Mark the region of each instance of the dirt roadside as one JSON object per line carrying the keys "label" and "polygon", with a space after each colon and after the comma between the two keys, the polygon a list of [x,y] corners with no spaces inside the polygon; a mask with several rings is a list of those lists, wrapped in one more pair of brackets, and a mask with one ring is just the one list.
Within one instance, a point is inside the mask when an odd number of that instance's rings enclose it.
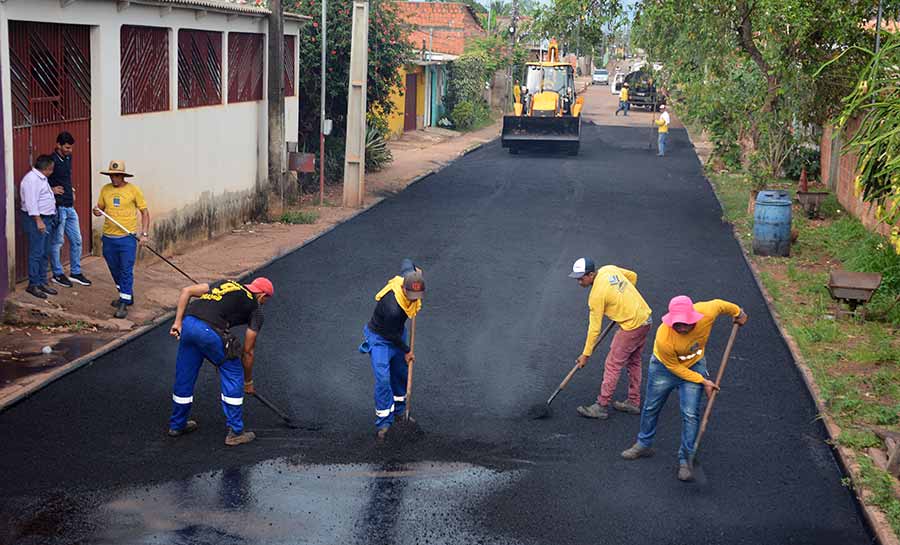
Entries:
{"label": "dirt roadside", "polygon": [[[117,293],[103,259],[97,256],[85,257],[82,263],[83,273],[94,282],[92,286],[67,288],[55,285],[60,294],[41,301],[25,292],[23,282],[7,299],[3,322],[0,326],[0,410],[30,394],[77,367],[98,350],[109,350],[154,325],[172,311],[180,289],[190,282],[159,259],[146,254],[135,268],[136,303],[125,320],[114,319],[111,304]],[[319,217],[314,224],[249,223],[229,233],[198,244],[167,257],[199,282],[228,277],[238,277],[292,251],[423,177],[498,136],[500,124],[496,123],[475,132],[461,133],[439,129],[410,132],[389,143],[394,159],[386,169],[367,175],[365,205],[361,210],[334,205],[342,201],[340,185],[327,188],[325,206],[318,206],[318,195],[305,195],[301,203],[303,210],[315,212]]]}

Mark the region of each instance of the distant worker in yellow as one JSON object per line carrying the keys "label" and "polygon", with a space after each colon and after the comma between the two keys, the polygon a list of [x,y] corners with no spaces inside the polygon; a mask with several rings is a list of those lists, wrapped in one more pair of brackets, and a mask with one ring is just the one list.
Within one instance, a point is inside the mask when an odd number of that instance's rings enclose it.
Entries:
{"label": "distant worker in yellow", "polygon": [[661,157],[665,155],[665,149],[667,144],[669,127],[671,120],[665,104],[659,106],[661,113],[660,118],[654,121],[658,128],[658,156]]}
{"label": "distant worker in yellow", "polygon": [[629,109],[629,83],[624,83],[620,91],[619,100],[619,105],[614,115],[617,116],[620,111],[624,111],[623,116],[627,116]]}

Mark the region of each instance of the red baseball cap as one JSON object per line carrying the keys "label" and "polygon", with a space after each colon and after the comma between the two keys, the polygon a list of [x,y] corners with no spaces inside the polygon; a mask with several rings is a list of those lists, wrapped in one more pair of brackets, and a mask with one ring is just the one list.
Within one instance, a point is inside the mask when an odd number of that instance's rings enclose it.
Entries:
{"label": "red baseball cap", "polygon": [[261,293],[270,297],[274,296],[274,287],[271,281],[264,277],[258,277],[245,286],[253,293]]}

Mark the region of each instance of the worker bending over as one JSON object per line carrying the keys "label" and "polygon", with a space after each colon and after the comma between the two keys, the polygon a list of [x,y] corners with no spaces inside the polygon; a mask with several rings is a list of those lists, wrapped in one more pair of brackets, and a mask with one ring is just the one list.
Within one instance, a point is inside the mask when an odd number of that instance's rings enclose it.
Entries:
{"label": "worker bending over", "polygon": [[578,367],[583,369],[591,356],[600,336],[602,321],[604,315],[618,324],[619,328],[612,341],[606,359],[600,391],[595,403],[577,408],[578,413],[587,418],[607,419],[609,415],[608,408],[623,368],[628,370],[628,400],[612,402],[614,409],[631,414],[640,414],[641,354],[652,324],[651,309],[636,288],[637,276],[635,272],[613,265],[607,265],[597,269],[590,258],[580,258],[574,264],[570,277],[577,279],[580,286],[591,289],[588,301],[589,311],[589,327],[583,351],[577,358]]}
{"label": "worker bending over", "polygon": [[[194,385],[204,358],[216,366],[220,377],[222,406],[229,430],[225,439],[225,445],[234,446],[253,441],[255,433],[244,431],[242,416],[243,393],[254,394],[253,377],[254,353],[257,336],[263,325],[262,307],[274,294],[274,287],[268,279],[260,277],[245,285],[233,280],[223,280],[210,284],[197,284],[183,288],[178,301],[175,320],[169,333],[179,339],[173,395],[173,411],[170,419],[168,436],[176,437],[195,431],[198,427],[197,422],[188,418],[193,400]],[[230,329],[247,324],[243,346]]]}
{"label": "worker bending over", "polygon": [[709,397],[714,389],[718,389],[715,383],[708,379],[705,348],[715,320],[721,314],[727,314],[733,317],[735,323],[742,326],[747,322],[747,314],[735,304],[719,299],[694,304],[689,297],[682,295],[672,299],[657,331],[652,356],[649,363],[646,400],[641,416],[640,431],[635,444],[621,454],[623,458],[630,460],[653,455],[652,445],[656,430],[658,416],[672,390],[678,389],[682,422],[681,446],[678,453],[679,465],[677,476],[680,481],[693,481],[693,469],[690,464],[699,427],[699,418],[702,392]]}
{"label": "worker bending over", "polygon": [[393,422],[395,413],[403,413],[405,409],[408,366],[415,362],[415,355],[408,343],[409,336],[406,327],[407,318],[413,319],[421,309],[425,286],[422,272],[408,258],[402,262],[400,275],[394,277],[374,296],[377,303],[371,319],[364,328],[365,341],[359,347],[360,353],[369,353],[374,377],[374,390],[377,436],[377,441],[383,442]]}

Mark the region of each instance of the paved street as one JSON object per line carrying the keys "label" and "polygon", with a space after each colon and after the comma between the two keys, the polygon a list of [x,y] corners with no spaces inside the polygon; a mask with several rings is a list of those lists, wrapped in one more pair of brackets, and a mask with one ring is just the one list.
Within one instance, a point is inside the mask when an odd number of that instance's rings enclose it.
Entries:
{"label": "paved street", "polygon": [[[74,373],[0,415],[0,543],[280,543],[689,544],[855,544],[872,542],[849,490],[844,486],[809,397],[705,179],[683,128],[672,130],[670,157],[658,158],[648,149],[650,113],[645,127],[584,125],[580,156],[508,154],[494,141],[262,271],[277,287],[258,343],[256,388],[303,420],[322,423],[321,431],[288,430],[254,399],[245,399],[245,421],[259,439],[238,449],[225,447],[217,379],[212,365],[202,369],[193,412],[201,427],[197,433],[175,440],[165,437],[177,345],[165,325]],[[529,421],[527,408],[546,399],[569,369],[585,341],[587,292],[566,276],[575,258],[584,255],[632,269],[658,323],[671,296],[685,293],[697,300],[721,297],[743,305],[751,320],[740,332],[700,457],[703,478],[689,485],[675,480],[680,423],[674,394],[661,415],[656,457],[627,463],[618,454],[634,442],[639,417],[617,413],[604,423],[578,417],[574,408],[596,397],[607,343],[555,402],[553,418]],[[374,304],[373,296],[408,255],[426,270],[428,296],[418,324],[413,411],[424,434],[378,448],[374,445],[372,379],[368,359],[356,351]],[[716,370],[731,324],[724,318],[716,325],[708,350],[711,370]]]}

